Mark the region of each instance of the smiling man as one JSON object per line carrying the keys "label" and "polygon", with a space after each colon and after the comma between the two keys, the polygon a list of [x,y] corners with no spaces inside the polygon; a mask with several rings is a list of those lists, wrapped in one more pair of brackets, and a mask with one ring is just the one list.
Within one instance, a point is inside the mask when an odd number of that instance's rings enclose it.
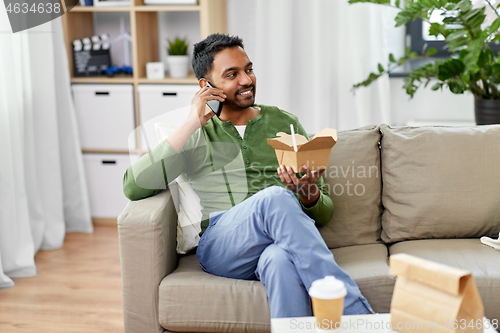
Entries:
{"label": "smiling man", "polygon": [[[316,227],[327,224],[333,214],[333,203],[322,179],[323,170],[314,173],[303,166],[304,175],[298,175],[288,166],[278,165],[274,149],[267,144],[267,138],[273,138],[279,132],[289,132],[292,123],[297,133],[308,136],[296,117],[276,107],[255,104],[256,82],[253,66],[244,49],[241,38],[214,33],[194,46],[193,67],[201,88],[193,98],[191,112],[185,123],[173,134],[128,169],[124,177],[124,191],[129,199],[136,200],[154,195],[180,174],[185,173],[198,195],[203,206],[200,239],[196,254],[202,268],[208,273],[229,278],[252,280],[258,279],[265,286],[272,318],[312,316],[311,302],[308,291],[314,280],[333,275],[344,282],[348,293],[344,305],[344,314],[365,314],[373,311],[353,280],[338,266]],[[219,118],[212,112],[206,112],[206,103],[213,99],[224,103]]]}

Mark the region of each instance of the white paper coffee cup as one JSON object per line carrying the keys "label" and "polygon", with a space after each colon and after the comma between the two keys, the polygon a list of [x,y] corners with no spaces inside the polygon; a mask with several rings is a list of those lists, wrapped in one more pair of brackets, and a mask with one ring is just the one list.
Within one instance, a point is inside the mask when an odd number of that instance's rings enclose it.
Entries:
{"label": "white paper coffee cup", "polygon": [[340,327],[341,319],[343,312],[344,299],[347,294],[347,291],[343,282],[337,279],[333,276],[326,276],[325,278],[314,281],[308,291],[312,301],[313,312],[319,329],[326,330],[332,330]]}

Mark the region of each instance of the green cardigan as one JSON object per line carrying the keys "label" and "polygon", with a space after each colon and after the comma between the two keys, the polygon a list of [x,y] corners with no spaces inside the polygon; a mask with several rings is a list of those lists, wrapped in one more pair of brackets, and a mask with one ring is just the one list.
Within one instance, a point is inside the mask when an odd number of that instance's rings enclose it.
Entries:
{"label": "green cardigan", "polygon": [[[201,235],[208,226],[209,213],[227,210],[261,190],[272,185],[286,187],[281,181],[277,173],[278,163],[274,149],[267,144],[267,138],[274,138],[278,132],[290,133],[290,124],[294,124],[297,133],[308,136],[298,121],[297,117],[276,107],[256,105],[261,110],[258,116],[248,122],[243,139],[230,121],[224,122],[216,117],[211,118],[204,127],[195,131],[179,153],[165,140],[127,169],[123,179],[124,193],[131,200],[137,200],[152,196],[167,188],[167,184],[184,172],[200,198],[202,209]],[[322,177],[316,182],[321,191],[320,197],[315,205],[308,208],[302,205],[303,211],[316,222],[316,226],[323,226],[329,221],[333,213],[333,203]]]}

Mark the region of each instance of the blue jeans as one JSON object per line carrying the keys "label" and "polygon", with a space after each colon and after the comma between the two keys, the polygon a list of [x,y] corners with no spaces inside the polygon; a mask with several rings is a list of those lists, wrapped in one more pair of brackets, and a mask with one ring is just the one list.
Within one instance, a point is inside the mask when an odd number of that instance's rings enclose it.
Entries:
{"label": "blue jeans", "polygon": [[314,221],[303,212],[300,204],[292,192],[278,186],[272,186],[261,191],[227,211],[211,218],[208,227],[200,239],[196,255],[202,268],[210,274],[229,278],[249,280],[260,280],[265,287],[270,308],[271,318],[312,316],[311,302],[308,291],[313,281],[332,274],[345,283],[347,291],[344,306],[344,314],[365,314],[371,312],[371,308],[354,281],[337,265],[331,252],[326,245],[315,225]]}

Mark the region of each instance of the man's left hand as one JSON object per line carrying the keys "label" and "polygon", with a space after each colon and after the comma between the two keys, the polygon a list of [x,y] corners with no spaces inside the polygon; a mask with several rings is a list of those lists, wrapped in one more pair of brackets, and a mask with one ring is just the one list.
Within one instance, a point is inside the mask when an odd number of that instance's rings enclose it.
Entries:
{"label": "man's left hand", "polygon": [[305,172],[304,176],[299,179],[294,172],[290,166],[280,165],[277,170],[279,176],[281,180],[288,188],[294,192],[299,194],[302,204],[307,207],[310,207],[314,205],[318,199],[320,195],[320,190],[316,184],[317,180],[321,177],[325,170],[323,169],[315,171],[311,171],[306,165],[303,165],[302,168]]}

